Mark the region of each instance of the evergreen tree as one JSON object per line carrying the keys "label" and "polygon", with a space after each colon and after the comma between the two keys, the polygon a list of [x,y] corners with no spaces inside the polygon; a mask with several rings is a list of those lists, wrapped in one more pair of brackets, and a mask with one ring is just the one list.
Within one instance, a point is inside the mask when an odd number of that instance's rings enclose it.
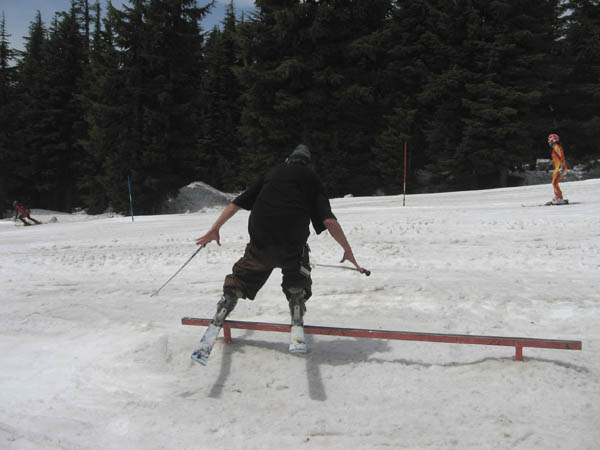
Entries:
{"label": "evergreen tree", "polygon": [[[395,2],[389,18],[380,31],[381,46],[385,53],[381,77],[380,100],[384,108],[383,126],[372,149],[374,156],[373,166],[379,179],[378,187],[383,188],[384,193],[395,194],[403,191],[404,141],[408,144],[409,164],[408,177],[413,176],[428,163],[424,136],[423,123],[426,110],[427,98],[419,98],[430,76],[442,59],[438,53],[444,46],[442,41],[432,32],[434,16],[429,3],[423,0]],[[408,182],[408,189],[412,189],[414,183]],[[435,99],[429,102],[435,105]]]}
{"label": "evergreen tree", "polygon": [[199,23],[211,7],[197,8],[194,0],[134,0],[131,7],[125,7],[124,11],[115,10],[115,44],[119,52],[119,66],[124,84],[121,114],[128,119],[122,125],[121,138],[107,156],[105,163],[107,193],[110,203],[116,211],[124,212],[128,210],[128,202],[125,188],[128,174],[131,176],[133,190],[138,212],[157,213],[165,200],[179,188],[192,180],[197,156],[197,125],[196,102],[199,94],[202,42]]}
{"label": "evergreen tree", "polygon": [[238,48],[235,12],[232,1],[227,8],[222,32],[217,26],[211,31],[204,47],[205,74],[202,79],[201,123],[200,152],[199,166],[196,172],[197,179],[202,180],[219,189],[230,191],[240,188],[239,173],[239,150],[241,146],[237,128],[239,124],[241,111],[240,98],[242,91],[235,72],[241,67],[238,61]]}
{"label": "evergreen tree", "polygon": [[369,170],[370,150],[381,114],[376,99],[375,68],[369,67],[372,45],[366,37],[378,29],[384,20],[390,2],[336,1],[306,2],[274,0],[256,1],[259,11],[247,25],[241,28],[242,60],[246,63],[239,76],[244,88],[244,105],[240,130],[245,146],[242,161],[248,179],[267,166],[282,161],[296,144],[303,142],[311,147],[316,166],[326,168],[322,172],[323,181],[332,194],[368,192],[370,176]]}
{"label": "evergreen tree", "polygon": [[25,49],[17,66],[17,91],[19,106],[19,113],[17,117],[17,153],[13,163],[12,172],[16,178],[15,183],[19,199],[33,205],[42,206],[37,186],[39,179],[45,173],[45,162],[38,154],[39,149],[44,144],[45,138],[52,130],[46,119],[43,103],[47,96],[47,87],[45,57],[45,51],[47,40],[47,31],[42,20],[39,10],[29,28],[29,35],[25,37]]}
{"label": "evergreen tree", "polygon": [[463,60],[470,62],[465,67],[471,74],[462,103],[465,108],[464,127],[461,141],[457,148],[458,171],[467,182],[464,187],[494,187],[507,185],[508,170],[531,161],[532,155],[543,140],[546,118],[544,114],[542,100],[550,82],[549,72],[545,68],[549,66],[549,52],[553,36],[552,22],[556,12],[556,2],[545,0],[523,2],[516,0],[506,0],[493,2],[475,2],[475,20],[469,24],[463,48],[466,52]]}
{"label": "evergreen tree", "polygon": [[309,92],[310,100],[304,133],[314,140],[314,145],[321,155],[320,165],[325,169],[322,174],[324,182],[331,193],[337,195],[350,193],[364,195],[373,193],[377,176],[371,171],[372,151],[376,137],[384,127],[383,115],[388,112],[383,73],[385,69],[385,54],[380,30],[384,27],[391,5],[388,0],[354,1],[320,1],[309,30],[309,39],[313,48],[309,61],[313,82]]}
{"label": "evergreen tree", "polygon": [[419,57],[424,69],[416,72],[421,74],[422,87],[415,86],[417,104],[413,108],[410,102],[401,112],[409,117],[417,117],[422,138],[425,165],[437,176],[434,181],[441,188],[470,188],[506,185],[508,170],[529,160],[543,130],[543,97],[549,81],[544,66],[552,39],[552,18],[555,12],[555,2],[544,1],[523,3],[516,0],[485,2],[465,0],[450,3],[431,1],[405,7],[402,16],[420,17],[420,37],[412,40],[426,50]]}
{"label": "evergreen tree", "polygon": [[16,53],[10,47],[8,40],[10,36],[6,30],[6,19],[3,12],[0,23],[0,217],[3,217],[4,210],[10,207],[10,196],[15,195],[18,190],[17,179],[13,170],[17,154],[15,133],[16,123],[15,119],[17,110],[15,86],[15,68],[12,64]]}
{"label": "evergreen tree", "polygon": [[[109,4],[106,25],[106,34],[109,43],[116,51],[115,55],[108,53],[94,70],[102,71],[100,83],[97,87],[100,91],[96,100],[97,105],[104,110],[99,113],[94,108],[90,112],[92,121],[89,139],[93,154],[102,162],[103,170],[100,177],[109,205],[117,212],[126,213],[130,207],[127,192],[127,181],[130,176],[134,178],[134,186],[143,180],[143,176],[137,177],[138,161],[143,150],[144,120],[143,116],[144,70],[144,41],[146,37],[146,31],[143,19],[145,4],[144,0],[134,0],[131,7],[125,5],[123,12]],[[102,88],[106,82],[106,91]]]}
{"label": "evergreen tree", "polygon": [[467,96],[467,86],[477,77],[464,59],[471,57],[465,43],[467,31],[471,24],[478,23],[476,13],[469,1],[459,1],[451,3],[440,1],[428,2],[427,34],[431,51],[427,59],[428,71],[423,88],[417,98],[421,112],[424,147],[427,162],[425,167],[434,174],[430,182],[437,186],[433,189],[464,188],[472,181],[470,167],[461,160],[458,150],[464,131],[464,122],[467,115],[464,101]]}
{"label": "evergreen tree", "polygon": [[73,0],[70,12],[57,14],[51,27],[44,54],[44,98],[38,100],[43,108],[43,120],[46,125],[39,147],[35,149],[36,162],[33,166],[40,175],[36,177],[35,186],[42,204],[51,209],[70,211],[79,204],[75,183],[78,167],[82,152],[80,141],[87,134],[81,104],[79,98],[87,63],[87,44],[79,18],[81,12]]}
{"label": "evergreen tree", "polygon": [[119,65],[118,51],[114,48],[114,37],[113,28],[115,21],[115,9],[109,1],[107,19],[102,20],[100,4],[96,2],[95,11],[95,24],[91,44],[86,86],[82,95],[82,100],[85,110],[85,117],[88,127],[88,134],[82,141],[84,152],[77,182],[83,204],[89,214],[103,213],[108,207],[109,203],[107,194],[110,190],[110,177],[106,172],[106,163],[108,156],[113,152],[122,136],[123,123],[128,119],[122,113],[122,80]]}
{"label": "evergreen tree", "polygon": [[[239,72],[239,78],[244,92],[242,98],[244,107],[240,121],[240,134],[243,144],[240,155],[242,180],[248,183],[266,168],[282,161],[293,147],[292,143],[300,141],[298,124],[302,124],[303,114],[299,102],[288,101],[284,86],[293,79],[294,84],[293,88],[299,91],[310,76],[306,67],[296,59],[288,56],[294,54],[294,49],[286,46],[295,40],[300,41],[298,25],[294,14],[300,6],[308,9],[309,5],[299,5],[298,0],[260,0],[255,3],[259,11],[239,27],[243,68]],[[290,116],[296,116],[296,121],[290,122]]]}
{"label": "evergreen tree", "polygon": [[565,145],[567,157],[577,160],[597,159],[599,151],[598,144],[600,140],[600,74],[600,3],[596,0],[572,0],[565,3],[565,23],[564,34],[560,36],[561,51],[549,64],[554,75],[555,89],[551,103],[555,125],[552,132],[558,133]]}

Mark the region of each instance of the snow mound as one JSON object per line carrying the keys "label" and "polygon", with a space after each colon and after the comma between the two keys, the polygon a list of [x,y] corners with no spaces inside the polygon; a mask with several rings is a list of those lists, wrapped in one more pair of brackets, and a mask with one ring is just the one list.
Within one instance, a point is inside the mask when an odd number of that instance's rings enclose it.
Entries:
{"label": "snow mound", "polygon": [[196,181],[180,189],[177,196],[168,200],[163,207],[163,213],[168,214],[192,213],[208,208],[227,205],[235,198],[235,194],[224,193],[201,181]]}

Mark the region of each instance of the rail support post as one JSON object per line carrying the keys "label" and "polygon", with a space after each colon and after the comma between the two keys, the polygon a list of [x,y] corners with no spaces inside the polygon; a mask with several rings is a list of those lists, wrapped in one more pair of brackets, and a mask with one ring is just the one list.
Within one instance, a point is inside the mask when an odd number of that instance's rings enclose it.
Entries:
{"label": "rail support post", "polygon": [[515,359],[518,361],[523,361],[523,347],[521,346],[517,346],[515,347],[516,353]]}
{"label": "rail support post", "polygon": [[230,343],[232,342],[231,331],[231,329],[225,322],[223,326],[224,332],[224,342],[229,344]]}

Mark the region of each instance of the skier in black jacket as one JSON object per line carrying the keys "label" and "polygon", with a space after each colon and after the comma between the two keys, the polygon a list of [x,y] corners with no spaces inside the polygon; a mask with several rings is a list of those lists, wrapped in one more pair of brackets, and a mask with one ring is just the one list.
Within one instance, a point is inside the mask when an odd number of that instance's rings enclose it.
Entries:
{"label": "skier in black jacket", "polygon": [[283,277],[282,288],[288,300],[293,325],[302,325],[306,302],[312,294],[311,287],[308,240],[310,221],[318,235],[326,229],[344,250],[341,262],[349,260],[360,272],[364,272],[357,262],[341,226],[332,212],[329,201],[317,175],[310,166],[311,156],[307,145],[299,144],[284,163],[269,170],[251,186],[228,205],[207,233],[196,240],[197,245],[203,245],[215,240],[220,245],[219,229],[241,208],[251,211],[248,223],[250,239],[243,257],[234,264],[231,274],[226,276],[223,288],[224,293],[217,305],[217,313],[212,321],[214,325],[221,326],[226,317],[235,307],[239,298],[253,299],[269,277],[274,268],[281,268]]}

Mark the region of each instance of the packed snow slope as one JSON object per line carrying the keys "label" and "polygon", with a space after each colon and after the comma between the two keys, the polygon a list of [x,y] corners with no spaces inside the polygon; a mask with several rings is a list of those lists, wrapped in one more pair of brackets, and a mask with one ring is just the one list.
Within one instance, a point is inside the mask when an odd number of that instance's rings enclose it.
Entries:
{"label": "packed snow slope", "polygon": [[[207,367],[193,363],[189,356],[205,328],[180,325],[182,316],[212,317],[225,275],[244,250],[248,212],[241,211],[222,228],[222,247],[210,243],[156,296],[150,297],[196,250],[194,239],[205,233],[219,214],[218,208],[187,214],[135,217],[66,216],[34,210],[32,215],[45,221],[55,215],[58,222],[25,228],[8,219],[0,221],[0,386],[0,449],[349,449],[539,449],[592,450],[600,448],[600,179],[561,184],[571,206],[522,207],[547,201],[553,192],[550,184],[506,189],[407,196],[404,208],[401,196],[333,199],[331,204],[360,261],[373,275],[317,266],[313,269],[314,295],[309,302],[305,324],[373,329],[582,340],[583,350],[524,349],[525,362],[514,361],[514,348],[506,347],[392,341],[307,335],[310,351],[306,356],[289,355],[287,334],[233,330],[233,344],[218,340]],[[287,304],[280,288],[280,270],[276,270],[255,301],[241,300],[231,319],[283,323],[289,321]],[[325,233],[310,238],[312,263],[337,265],[343,250]]]}

